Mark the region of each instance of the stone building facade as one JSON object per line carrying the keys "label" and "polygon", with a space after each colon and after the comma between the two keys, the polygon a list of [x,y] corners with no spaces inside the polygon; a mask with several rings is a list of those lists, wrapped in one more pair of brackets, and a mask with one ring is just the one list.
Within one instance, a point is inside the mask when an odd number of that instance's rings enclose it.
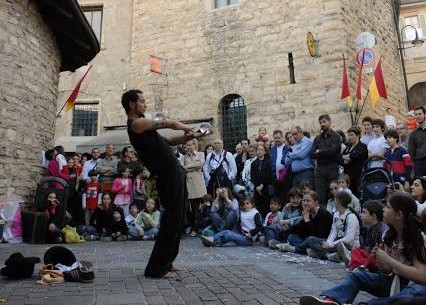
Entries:
{"label": "stone building facade", "polygon": [[[78,0],[84,12],[101,12],[100,23],[92,24],[96,32],[100,30],[100,43],[101,51],[91,63],[92,68],[82,84],[77,101],[77,107],[82,107],[83,119],[88,112],[97,112],[97,120],[91,128],[75,126],[81,124],[85,122],[75,120],[75,110],[67,112],[63,111],[57,121],[55,133],[55,145],[64,145],[65,151],[76,151],[76,145],[89,141],[104,132],[103,126],[123,125],[125,117],[120,101],[122,91],[128,89],[131,82],[131,54],[133,11],[133,0],[94,0]],[[74,73],[68,72],[63,72],[60,77],[57,109],[59,111],[82,76],[89,67],[84,65]],[[86,112],[83,105],[91,105]],[[86,128],[84,135],[78,132]]]}
{"label": "stone building facade", "polygon": [[426,103],[426,43],[415,47],[412,42],[415,38],[415,34],[413,27],[417,30],[419,39],[424,39],[426,36],[426,1],[403,0],[401,8],[400,27],[404,50],[403,51],[406,69],[407,82],[409,95],[410,107],[425,105]]}
{"label": "stone building facade", "polygon": [[40,9],[36,3],[24,0],[0,1],[0,4],[0,99],[0,195],[12,192],[25,197],[35,190],[36,182],[44,171],[41,166],[42,156],[42,151],[52,147],[55,127],[55,114],[57,98],[57,90],[60,69],[70,63],[64,59],[61,47],[56,41],[55,36],[51,28],[44,19]]}
{"label": "stone building facade", "polygon": [[[240,130],[239,136],[254,137],[259,127],[265,126],[270,133],[277,128],[285,130],[294,125],[300,125],[314,134],[318,132],[317,116],[328,112],[332,117],[336,129],[347,129],[351,123],[351,116],[346,102],[340,99],[342,78],[342,52],[347,58],[350,88],[354,97],[358,71],[355,61],[355,39],[360,32],[368,31],[376,36],[376,44],[373,49],[377,59],[383,55],[383,71],[388,93],[388,102],[382,101],[373,109],[369,102],[365,103],[362,116],[369,114],[378,117],[383,117],[385,108],[392,105],[398,117],[406,111],[405,94],[398,50],[397,35],[391,1],[383,0],[335,0],[291,1],[269,0],[255,1],[243,0],[221,1],[210,0],[160,1],[139,0],[125,1],[118,8],[111,4],[111,0],[101,0],[104,5],[105,17],[110,14],[119,19],[123,27],[118,29],[115,19],[103,20],[104,37],[120,35],[122,42],[113,46],[131,45],[130,62],[121,60],[120,54],[114,53],[114,61],[122,64],[114,70],[114,77],[95,74],[96,68],[83,87],[80,97],[84,100],[91,95],[96,95],[101,102],[99,113],[98,131],[102,134],[102,128],[108,125],[124,125],[124,115],[118,102],[123,91],[123,79],[129,82],[127,87],[141,88],[144,92],[150,109],[154,110],[154,101],[160,99],[167,115],[180,120],[206,120],[212,118],[216,133],[228,139],[227,146],[231,149],[232,134]],[[72,116],[71,112],[58,120],[56,137],[70,137]],[[306,40],[308,31],[319,41],[318,57],[311,57],[308,52]],[[161,58],[162,75],[150,72],[150,56]],[[105,65],[111,65],[113,61],[99,55],[95,62],[98,69],[106,69]],[[70,89],[79,77],[71,80],[68,75],[60,87]],[[363,74],[363,96],[367,91],[371,74]],[[108,86],[113,89],[106,96],[100,97],[99,89]],[[294,65],[294,84],[289,74],[290,57]],[[81,5],[91,4],[89,0],[79,0]],[[130,31],[132,36],[128,39],[124,34]],[[238,117],[233,120],[237,107]],[[230,118],[224,116],[234,111]],[[111,9],[115,9],[114,13],[106,12]],[[108,32],[109,27],[115,31]]]}

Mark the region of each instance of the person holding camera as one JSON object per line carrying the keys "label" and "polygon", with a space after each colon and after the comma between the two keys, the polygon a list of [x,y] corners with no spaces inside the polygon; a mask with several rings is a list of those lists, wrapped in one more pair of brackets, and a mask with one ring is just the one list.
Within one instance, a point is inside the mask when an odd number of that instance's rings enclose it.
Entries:
{"label": "person holding camera", "polygon": [[216,198],[212,204],[209,217],[212,224],[203,230],[202,235],[207,236],[212,236],[217,233],[226,230],[232,230],[235,226],[238,220],[239,206],[238,201],[233,197],[232,192],[227,186],[223,188],[218,188],[216,191]]}

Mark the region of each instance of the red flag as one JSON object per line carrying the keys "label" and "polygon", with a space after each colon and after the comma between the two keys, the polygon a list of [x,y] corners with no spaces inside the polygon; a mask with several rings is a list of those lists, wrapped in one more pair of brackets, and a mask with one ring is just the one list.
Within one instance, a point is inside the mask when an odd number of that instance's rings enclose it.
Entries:
{"label": "red flag", "polygon": [[381,65],[381,60],[380,58],[378,65],[377,63],[376,69],[369,86],[370,95],[370,99],[373,106],[374,107],[380,97],[387,99],[387,94],[383,76]]}
{"label": "red flag", "polygon": [[91,64],[85,73],[79,81],[69,97],[66,102],[66,111],[68,111],[72,109],[79,92],[79,90],[84,79],[92,67],[92,65]]}
{"label": "red flag", "polygon": [[362,75],[363,67],[364,63],[365,49],[363,49],[362,59],[359,72],[357,86],[356,94],[356,98],[362,103],[362,92],[361,94],[362,86]]}
{"label": "red flag", "polygon": [[161,74],[161,59],[157,57],[153,56],[151,56],[150,59],[150,71],[156,73]]}
{"label": "red flag", "polygon": [[347,99],[348,106],[351,107],[352,107],[352,99],[350,93],[348,81],[346,64],[344,54],[343,55],[343,73],[342,88],[341,99]]}

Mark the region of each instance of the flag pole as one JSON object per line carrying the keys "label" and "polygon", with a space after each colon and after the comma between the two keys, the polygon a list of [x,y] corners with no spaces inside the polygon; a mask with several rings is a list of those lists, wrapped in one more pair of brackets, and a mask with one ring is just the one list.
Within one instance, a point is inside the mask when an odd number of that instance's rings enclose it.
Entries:
{"label": "flag pole", "polygon": [[56,118],[59,118],[62,111],[64,109],[68,102],[70,98],[76,89],[80,85],[92,67],[92,65],[90,65],[86,72],[85,72],[80,80],[77,84],[76,88],[74,88],[71,94],[71,95],[65,102],[59,111],[56,116]]}
{"label": "flag pole", "polygon": [[368,88],[367,92],[365,96],[364,101],[358,114],[358,118],[356,118],[355,126],[356,125],[358,125],[361,114],[363,110],[364,106],[366,103],[367,98],[369,94],[370,89]]}
{"label": "flag pole", "polygon": [[349,107],[349,109],[351,120],[351,125],[353,128],[354,124],[354,119],[353,114],[352,107]]}

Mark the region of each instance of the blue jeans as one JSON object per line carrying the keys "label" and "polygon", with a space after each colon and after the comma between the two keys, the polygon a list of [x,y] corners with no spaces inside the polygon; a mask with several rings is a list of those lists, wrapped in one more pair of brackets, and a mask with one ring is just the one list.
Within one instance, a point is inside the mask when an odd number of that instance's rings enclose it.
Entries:
{"label": "blue jeans", "polygon": [[426,296],[426,285],[417,284],[413,283],[405,286],[401,283],[401,292],[390,297],[389,295],[393,277],[378,273],[373,273],[361,271],[355,271],[345,276],[341,283],[337,286],[329,290],[323,292],[321,295],[329,297],[333,299],[340,304],[348,303],[352,303],[356,297],[359,291],[365,291],[379,298],[376,299],[372,299],[366,302],[367,305],[381,305],[392,304],[393,301],[407,299],[413,296]]}
{"label": "blue jeans", "polygon": [[96,228],[90,225],[79,225],[81,226],[77,226],[76,230],[79,235],[86,233],[93,235],[99,236],[100,235],[97,231]]}
{"label": "blue jeans", "polygon": [[[303,244],[304,239],[303,239],[297,234],[289,234],[287,238],[287,239],[290,244],[291,245],[297,248],[298,247]],[[300,252],[295,252],[298,253],[302,253]],[[305,253],[304,251],[303,253]]]}
{"label": "blue jeans", "polygon": [[159,232],[159,229],[157,228],[151,228],[147,230],[145,230],[144,235],[147,236],[153,235],[153,236],[157,237]]}
{"label": "blue jeans", "polygon": [[314,173],[313,169],[310,170],[305,170],[301,172],[297,173],[293,173],[292,187],[299,187],[300,182],[304,180],[310,181],[311,185],[314,185]]}
{"label": "blue jeans", "polygon": [[252,239],[245,236],[240,233],[238,233],[228,230],[224,230],[214,235],[214,243],[220,245],[225,244],[229,242],[234,242],[236,245],[241,246],[250,246],[254,243]]}
{"label": "blue jeans", "polygon": [[139,235],[139,230],[134,226],[128,226],[128,235],[129,235],[133,238],[139,238],[140,234]]}
{"label": "blue jeans", "polygon": [[274,239],[279,241],[286,242],[288,234],[280,229],[281,228],[273,227],[266,227],[264,232],[265,238],[265,243],[267,246],[269,241]]}
{"label": "blue jeans", "polygon": [[224,216],[222,216],[217,212],[211,212],[210,215],[210,219],[216,232],[220,232],[226,230],[232,230],[235,226],[237,222],[238,218],[238,216],[236,212],[232,210],[229,210],[225,211]]}

